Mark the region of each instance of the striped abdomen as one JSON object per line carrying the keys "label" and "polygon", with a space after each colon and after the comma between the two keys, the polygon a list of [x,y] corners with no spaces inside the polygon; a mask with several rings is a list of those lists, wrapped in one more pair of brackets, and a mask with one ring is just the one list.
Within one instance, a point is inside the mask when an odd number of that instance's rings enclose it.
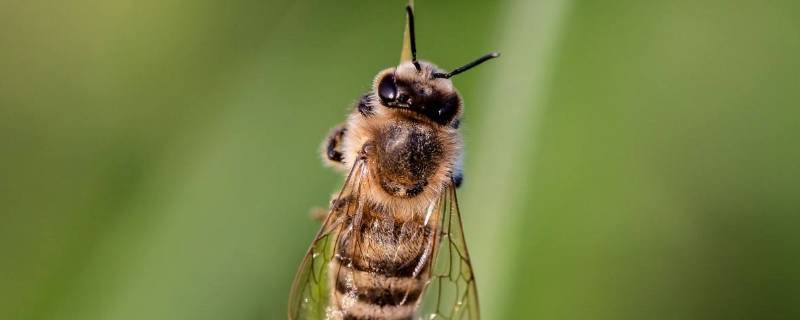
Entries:
{"label": "striped abdomen", "polygon": [[422,214],[415,214],[407,219],[397,217],[391,213],[379,212],[371,208],[365,208],[364,213],[345,224],[353,227],[341,231],[337,245],[336,256],[330,265],[329,273],[331,280],[331,306],[337,315],[344,319],[368,319],[372,320],[395,319],[411,319],[415,313],[426,282],[435,238],[430,225],[425,226]]}

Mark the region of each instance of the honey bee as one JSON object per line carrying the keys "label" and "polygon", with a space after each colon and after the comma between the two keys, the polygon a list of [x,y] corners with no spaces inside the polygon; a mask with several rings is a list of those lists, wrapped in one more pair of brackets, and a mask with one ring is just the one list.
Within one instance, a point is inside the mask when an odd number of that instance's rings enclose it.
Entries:
{"label": "honey bee", "polygon": [[373,82],[372,90],[359,98],[346,121],[334,129],[323,144],[323,158],[326,163],[347,173],[343,188],[333,197],[330,208],[295,277],[289,301],[289,319],[410,319],[417,317],[428,319],[479,319],[479,308],[474,276],[464,238],[455,191],[463,179],[461,164],[463,142],[459,130],[463,107],[462,98],[451,82],[452,77],[499,55],[490,53],[448,73],[429,62],[417,60],[412,5],[406,7],[407,19],[401,63],[378,73]]}

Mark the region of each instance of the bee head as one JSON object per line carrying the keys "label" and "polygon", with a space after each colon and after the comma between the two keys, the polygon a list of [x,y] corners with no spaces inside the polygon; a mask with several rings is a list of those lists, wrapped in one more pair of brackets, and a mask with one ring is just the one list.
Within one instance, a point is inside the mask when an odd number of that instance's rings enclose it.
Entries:
{"label": "bee head", "polygon": [[402,63],[396,67],[385,70],[378,74],[374,83],[374,94],[379,98],[382,105],[389,108],[410,110],[422,115],[432,121],[441,125],[450,125],[461,112],[462,107],[461,98],[453,86],[450,78],[474,67],[488,60],[498,57],[499,53],[492,52],[477,59],[450,72],[444,72],[429,62],[417,60],[414,27],[414,17],[412,8],[407,5],[406,10],[408,19],[407,30],[411,60]]}
{"label": "bee head", "polygon": [[377,76],[374,87],[375,95],[379,98],[382,105],[388,108],[409,110],[417,113],[440,125],[448,125],[461,113],[461,98],[449,78],[433,78],[434,74],[441,73],[437,67],[425,61],[418,62],[420,68],[419,72],[412,62],[403,63],[397,67],[385,70]]}

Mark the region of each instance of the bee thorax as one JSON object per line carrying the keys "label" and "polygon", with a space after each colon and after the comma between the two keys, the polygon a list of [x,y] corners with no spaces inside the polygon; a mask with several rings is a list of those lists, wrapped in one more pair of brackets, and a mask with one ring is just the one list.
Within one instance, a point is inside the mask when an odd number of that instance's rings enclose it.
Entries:
{"label": "bee thorax", "polygon": [[431,127],[403,121],[391,123],[378,132],[375,138],[375,164],[376,176],[381,187],[384,191],[393,196],[408,198],[418,195],[428,186],[429,180],[440,168],[444,152],[442,143]]}

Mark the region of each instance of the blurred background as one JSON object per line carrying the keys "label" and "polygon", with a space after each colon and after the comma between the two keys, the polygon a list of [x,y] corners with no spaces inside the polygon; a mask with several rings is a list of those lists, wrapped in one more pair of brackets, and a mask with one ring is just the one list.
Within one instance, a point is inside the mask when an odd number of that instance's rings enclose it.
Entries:
{"label": "blurred background", "polygon": [[[419,55],[449,70],[493,49],[504,56],[454,79],[465,98],[466,181],[460,193],[467,238],[473,257],[485,319],[790,319],[800,317],[800,70],[800,1],[713,0],[697,1],[416,1]],[[319,224],[309,217],[309,208],[324,205],[343,179],[321,165],[317,150],[327,131],[341,120],[378,71],[399,61],[405,1],[302,1],[116,0],[32,1],[0,0],[0,319],[283,319],[291,279]]]}

